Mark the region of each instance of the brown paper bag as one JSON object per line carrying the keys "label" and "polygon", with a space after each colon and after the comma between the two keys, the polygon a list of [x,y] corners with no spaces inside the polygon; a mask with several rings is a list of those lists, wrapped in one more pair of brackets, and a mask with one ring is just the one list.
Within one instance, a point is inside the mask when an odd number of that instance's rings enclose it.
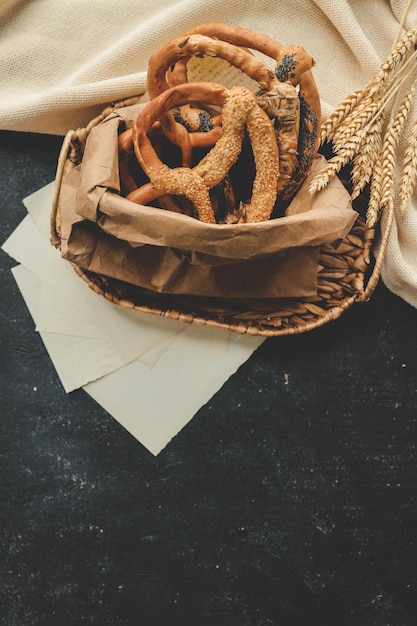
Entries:
{"label": "brown paper bag", "polygon": [[205,224],[188,216],[130,202],[120,195],[117,140],[119,132],[130,126],[141,104],[116,110],[89,132],[82,162],[63,177],[58,200],[58,213],[60,217],[60,247],[62,256],[85,270],[116,279],[160,293],[231,298],[301,298],[315,295],[320,245],[340,241],[350,230],[357,216],[350,203],[350,196],[337,178],[321,191],[313,195],[308,192],[309,180],[325,165],[324,157],[317,157],[311,174],[289,206],[284,217],[254,224]]}

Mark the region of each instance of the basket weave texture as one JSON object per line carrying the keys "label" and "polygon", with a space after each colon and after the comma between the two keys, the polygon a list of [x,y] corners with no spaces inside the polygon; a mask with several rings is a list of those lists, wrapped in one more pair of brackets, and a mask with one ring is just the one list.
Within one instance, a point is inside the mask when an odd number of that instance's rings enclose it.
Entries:
{"label": "basket weave texture", "polygon": [[[367,196],[365,192],[352,203],[359,215],[350,232],[338,245],[327,244],[320,247],[317,287],[317,293],[311,297],[299,299],[224,299],[196,296],[179,296],[157,293],[85,270],[74,264],[74,269],[92,290],[119,306],[186,322],[202,324],[228,329],[238,333],[265,336],[278,336],[302,333],[319,327],[338,318],[354,304],[368,301],[378,282],[384,258],[393,216],[391,211],[386,220],[384,232],[380,232],[378,223],[375,229],[367,227],[365,220],[367,205]],[[67,132],[59,155],[51,219],[51,240],[59,249],[60,235],[59,193],[63,177],[81,162],[87,137],[92,128],[101,122],[116,108],[128,106],[137,102],[139,98],[131,98],[108,107],[85,128]],[[341,172],[340,178],[349,191],[349,166]],[[372,253],[373,246],[378,239],[378,252],[375,259]]]}

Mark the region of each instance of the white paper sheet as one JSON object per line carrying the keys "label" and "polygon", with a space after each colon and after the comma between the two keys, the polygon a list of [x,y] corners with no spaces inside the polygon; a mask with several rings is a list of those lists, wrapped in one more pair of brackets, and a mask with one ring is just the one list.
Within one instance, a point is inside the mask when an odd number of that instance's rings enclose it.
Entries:
{"label": "white paper sheet", "polygon": [[152,453],[157,455],[262,342],[262,338],[235,334],[228,331],[204,326],[190,325],[160,317],[123,309],[114,305],[91,291],[83,280],[76,275],[72,268],[49,243],[49,216],[54,184],[50,183],[24,200],[29,213],[1,248],[20,264],[12,270],[15,278],[65,390],[70,391],[81,386],[92,397]]}
{"label": "white paper sheet", "polygon": [[[186,324],[172,320],[165,320],[157,316],[145,315],[118,307],[92,291],[84,281],[75,273],[70,264],[61,258],[59,254],[40,233],[32,217],[28,214],[4,244],[3,249],[11,256],[29,270],[32,275],[38,279],[41,297],[36,297],[36,304],[32,303],[31,312],[38,329],[47,332],[55,332],[76,337],[105,337],[112,349],[121,359],[121,364],[130,362],[186,328]],[[81,384],[86,384],[97,377],[91,378],[91,363],[85,361],[79,364],[78,380],[83,378],[83,368],[86,372]],[[69,382],[64,378],[63,383],[65,389],[73,389],[73,381]],[[93,362],[99,360],[93,350],[89,359]],[[65,359],[64,353],[59,359]]]}
{"label": "white paper sheet", "polygon": [[200,346],[190,350],[189,341],[192,332],[191,327],[175,338],[170,347],[151,370],[137,360],[110,375],[89,384],[84,388],[96,401],[107,409],[110,414],[115,415],[120,423],[156,456],[168,443],[192,418],[195,414],[214,394],[260,344],[260,338],[234,334],[230,339],[228,352],[222,355],[205,351],[204,344],[213,339],[218,329],[207,328],[207,336]]}

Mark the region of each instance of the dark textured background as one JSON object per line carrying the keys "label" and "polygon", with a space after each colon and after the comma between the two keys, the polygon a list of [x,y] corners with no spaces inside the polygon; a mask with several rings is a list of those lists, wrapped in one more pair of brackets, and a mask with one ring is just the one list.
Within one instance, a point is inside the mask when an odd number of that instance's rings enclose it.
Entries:
{"label": "dark textured background", "polygon": [[[370,303],[351,308],[341,319],[306,335],[267,340],[156,459],[82,391],[65,394],[10,272],[14,262],[1,251],[0,415],[1,419],[0,462],[1,477],[0,622],[7,626],[96,624],[102,626],[269,626],[415,626],[417,622],[417,331],[417,311],[379,285]],[[61,138],[2,132],[0,136],[1,244],[27,214],[20,200],[53,179]]]}

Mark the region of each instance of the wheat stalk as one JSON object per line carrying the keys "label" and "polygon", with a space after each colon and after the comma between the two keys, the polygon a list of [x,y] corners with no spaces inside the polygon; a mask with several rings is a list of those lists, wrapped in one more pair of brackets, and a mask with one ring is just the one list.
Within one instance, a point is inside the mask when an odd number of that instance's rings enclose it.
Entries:
{"label": "wheat stalk", "polygon": [[366,221],[369,228],[373,228],[378,220],[380,207],[381,191],[381,179],[382,171],[381,162],[378,158],[374,164],[374,169],[371,181],[370,196],[366,216]]}
{"label": "wheat stalk", "polygon": [[348,140],[341,150],[339,150],[336,155],[328,160],[327,164],[312,180],[309,187],[309,192],[312,193],[316,192],[325,187],[328,183],[341,169],[345,165],[351,161],[354,156],[358,151],[366,138],[366,129],[361,129],[356,135]]}
{"label": "wheat stalk", "polygon": [[320,140],[321,144],[332,139],[333,137],[333,133],[353,110],[361,103],[365,94],[365,89],[360,89],[347,96],[343,102],[322,122],[320,133]]}
{"label": "wheat stalk", "polygon": [[[378,158],[374,163],[374,170],[371,176],[371,190],[367,216],[368,227],[373,227],[378,219],[379,212],[391,203],[394,198],[394,176],[397,150],[399,141],[410,113],[415,92],[415,84],[413,82],[395,116],[391,112],[391,120],[385,133],[382,147]],[[384,102],[381,106],[382,111],[398,92],[403,83],[416,68],[404,69],[411,59],[400,69],[399,74],[396,78],[394,86],[392,86],[384,97]],[[409,178],[411,181],[413,174],[410,170]],[[414,145],[414,150],[417,151],[417,141]],[[413,163],[417,165],[417,154]],[[412,154],[412,148],[410,148],[410,157]]]}
{"label": "wheat stalk", "polygon": [[380,93],[393,78],[396,70],[404,61],[408,54],[414,47],[417,41],[417,29],[413,29],[410,31],[406,32],[402,38],[394,47],[386,59],[381,65],[378,72],[369,84],[369,94],[371,98]]}
{"label": "wheat stalk", "polygon": [[350,114],[339,128],[335,130],[332,141],[333,143],[333,149],[337,152],[344,147],[345,143],[353,137],[360,131],[375,120],[375,117],[381,108],[381,101],[376,102],[368,102],[358,106],[353,113]]}
{"label": "wheat stalk", "polygon": [[346,120],[346,119],[365,100],[367,104],[374,102],[378,95],[382,93],[393,80],[396,69],[404,60],[411,49],[413,49],[417,41],[417,29],[413,29],[405,34],[400,41],[398,41],[388,56],[381,65],[377,73],[365,87],[355,91],[344,99],[338,106],[323,122],[321,126],[320,136],[320,140],[322,144],[333,139],[334,133]]}
{"label": "wheat stalk", "polygon": [[372,123],[368,126],[367,136],[362,149],[353,159],[351,178],[353,184],[352,195],[352,199],[357,198],[368,183],[369,183],[373,174],[374,167],[379,155],[382,140],[383,118],[383,114],[374,119]]}
{"label": "wheat stalk", "polygon": [[380,205],[383,209],[394,197],[394,179],[396,159],[396,153],[399,141],[404,129],[410,113],[415,91],[415,85],[413,84],[406,94],[402,102],[396,115],[391,120],[386,131],[382,148],[382,157],[381,161],[382,175],[382,184]]}
{"label": "wheat stalk", "polygon": [[[369,108],[371,108],[371,103],[375,104],[375,115],[369,120],[368,127],[370,128],[375,120],[386,108],[391,103],[393,112],[393,107],[391,100],[395,99],[399,91],[402,86],[416,70],[417,52],[416,50],[412,56],[408,59],[400,69],[397,75],[396,74],[390,84],[391,85],[386,85],[387,89],[385,93],[378,94],[381,99],[370,101]],[[337,132],[343,133],[344,131],[349,132],[349,128],[345,128],[346,120],[341,124]],[[362,128],[366,123],[366,116],[362,115]],[[352,117],[357,111],[352,111]],[[363,110],[358,107],[359,113]],[[374,98],[377,96],[374,93]]]}
{"label": "wheat stalk", "polygon": [[[407,92],[400,106],[395,105],[401,88],[416,71],[417,55],[415,48],[417,40],[417,30],[413,29],[404,34],[402,38],[398,40],[372,80],[363,88],[348,96],[322,124],[320,138],[322,143],[327,140],[333,142],[334,156],[328,161],[327,165],[310,183],[309,191],[313,193],[323,188],[348,162],[352,160],[352,199],[358,196],[367,184],[370,183],[370,197],[367,215],[367,224],[373,227],[378,219],[380,210],[393,203],[395,166],[399,141],[410,113],[415,91],[414,83]],[[401,206],[404,208],[417,184],[417,121],[408,144],[404,165],[404,170],[400,185]],[[391,108],[390,120],[383,136],[385,110]]]}
{"label": "wheat stalk", "polygon": [[407,0],[406,4],[403,11],[400,22],[398,26],[397,33],[393,46],[397,45],[398,41],[400,38],[401,33],[405,23],[406,18],[408,14],[411,4],[414,0]]}
{"label": "wheat stalk", "polygon": [[401,177],[399,183],[399,198],[400,202],[399,207],[400,213],[403,213],[415,189],[417,181],[417,119],[413,125],[410,135],[408,139],[403,161],[402,166],[403,168]]}

